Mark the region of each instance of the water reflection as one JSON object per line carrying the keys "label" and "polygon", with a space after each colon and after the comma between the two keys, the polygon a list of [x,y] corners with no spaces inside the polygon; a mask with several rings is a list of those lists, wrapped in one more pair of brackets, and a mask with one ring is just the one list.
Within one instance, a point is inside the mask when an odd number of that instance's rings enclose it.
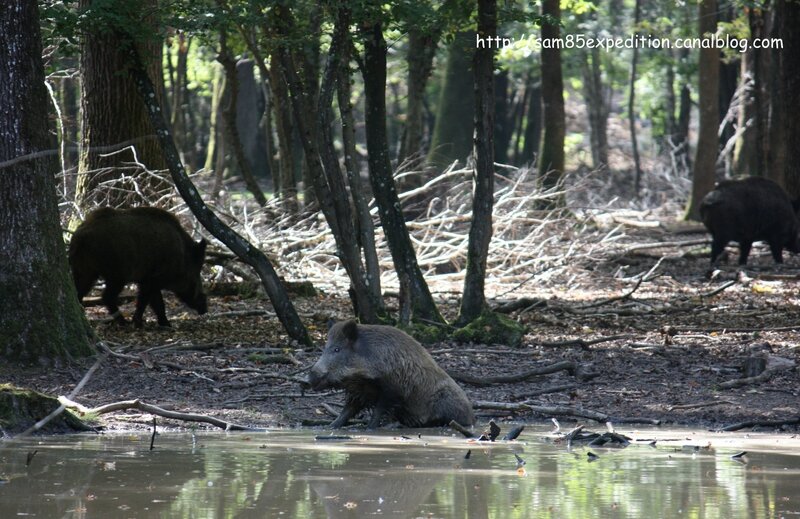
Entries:
{"label": "water reflection", "polygon": [[[750,450],[747,465],[730,459],[736,448],[697,451],[661,444],[656,450],[639,444],[623,450],[593,449],[600,458],[588,464],[585,448],[571,449],[541,441],[536,432],[526,432],[521,443],[480,445],[430,431],[406,439],[391,434],[359,436],[348,442],[317,442],[309,432],[279,431],[265,434],[207,434],[194,439],[189,435],[165,435],[158,438],[155,451],[149,451],[149,436],[88,436],[34,439],[0,450],[0,517],[157,518],[262,518],[266,517],[339,518],[372,516],[485,518],[644,517],[765,518],[800,515],[800,457],[776,451]],[[28,451],[38,450],[29,467],[25,464]],[[520,471],[514,453],[527,461]]]}

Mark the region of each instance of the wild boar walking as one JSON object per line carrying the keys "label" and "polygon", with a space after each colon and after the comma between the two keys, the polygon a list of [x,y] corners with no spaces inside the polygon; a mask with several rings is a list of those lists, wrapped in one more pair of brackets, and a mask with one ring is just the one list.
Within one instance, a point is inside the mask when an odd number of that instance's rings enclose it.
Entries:
{"label": "wild boar walking", "polygon": [[345,389],[346,403],[341,413],[330,425],[335,428],[342,427],[362,409],[373,408],[367,428],[377,428],[385,415],[391,415],[403,425],[413,427],[444,425],[454,420],[463,425],[472,425],[474,421],[472,406],[465,393],[449,375],[439,367],[424,347],[407,334],[393,327],[374,325],[360,325],[351,320],[334,324],[329,330],[327,342],[323,354],[310,371],[309,382],[314,389],[333,387]]}
{"label": "wild boar walking", "polygon": [[712,236],[711,264],[715,265],[717,259],[729,241],[737,241],[740,247],[739,264],[746,265],[753,242],[761,240],[768,242],[774,261],[778,264],[782,263],[782,252],[784,248],[792,252],[800,252],[800,242],[797,237],[800,227],[796,213],[796,203],[792,202],[786,192],[776,182],[760,177],[750,177],[745,179],[720,182],[716,188],[705,196],[700,205],[701,218]]}
{"label": "wild boar walking", "polygon": [[81,300],[100,277],[106,281],[102,299],[110,314],[120,321],[125,322],[118,309],[118,295],[126,284],[134,282],[138,285],[136,308],[133,319],[134,325],[141,328],[145,309],[148,305],[154,310],[160,326],[170,326],[166,316],[161,290],[170,290],[191,308],[203,315],[207,310],[207,300],[202,288],[201,270],[205,257],[206,241],[194,242],[173,215],[161,209],[148,207],[129,209],[102,208],[92,212],[74,233],[69,248],[69,260],[78,295]]}

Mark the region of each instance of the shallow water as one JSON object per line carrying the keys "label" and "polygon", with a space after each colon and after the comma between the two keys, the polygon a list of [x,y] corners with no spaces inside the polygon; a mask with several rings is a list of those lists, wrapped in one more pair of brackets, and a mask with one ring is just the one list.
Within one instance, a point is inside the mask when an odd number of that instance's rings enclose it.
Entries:
{"label": "shallow water", "polygon": [[[6,445],[0,443],[0,518],[27,517],[52,518],[273,518],[365,517],[552,518],[628,517],[635,518],[687,517],[708,518],[771,518],[800,516],[800,439],[787,436],[721,435],[683,431],[620,431],[642,440],[624,449],[568,448],[545,439],[546,431],[527,428],[518,442],[475,443],[434,430],[357,434],[347,441],[318,441],[313,437],[321,431],[272,431],[267,433],[165,434],[157,436],[154,451],[149,451],[150,434],[53,437],[40,437]],[[743,449],[748,451],[746,463],[735,462],[730,456]],[[646,445],[650,438],[660,438],[655,448]],[[520,470],[514,453],[527,462]],[[29,467],[25,465],[28,454],[36,449]],[[589,463],[588,450],[600,457]]]}

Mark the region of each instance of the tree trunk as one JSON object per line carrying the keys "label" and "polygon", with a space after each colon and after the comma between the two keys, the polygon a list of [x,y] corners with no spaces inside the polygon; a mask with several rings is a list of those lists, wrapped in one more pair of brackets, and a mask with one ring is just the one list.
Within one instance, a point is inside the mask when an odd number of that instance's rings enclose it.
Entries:
{"label": "tree trunk", "polygon": [[[493,87],[494,93],[494,122],[495,126],[493,130],[494,152],[494,160],[499,163],[508,164],[509,160],[508,153],[515,127],[516,118],[514,117],[517,112],[511,110],[511,99],[509,95],[509,72],[506,70],[501,70],[498,74],[494,76],[494,83]],[[475,104],[477,109],[478,103]]]}
{"label": "tree trunk", "polygon": [[[561,64],[561,53],[558,47],[541,49],[542,92],[544,133],[541,152],[539,158],[539,172],[540,184],[543,189],[550,189],[555,187],[560,183],[564,173],[565,163],[564,147],[566,127]],[[560,37],[560,29],[558,24],[544,22],[541,29],[542,40],[555,41]],[[542,14],[551,16],[560,20],[560,5],[559,0],[542,0]],[[546,201],[541,208],[559,207],[564,205],[565,200],[561,196],[559,199]]]}
{"label": "tree trunk", "polygon": [[87,336],[91,333],[78,300],[68,267],[56,201],[54,174],[59,168],[54,154],[55,144],[49,133],[47,108],[50,104],[45,87],[37,3],[23,0],[6,0],[0,7],[0,78],[0,97],[3,101],[3,113],[0,121],[0,278],[0,356],[8,362],[51,366],[71,357],[91,354]]}
{"label": "tree trunk", "polygon": [[[692,189],[691,197],[686,212],[686,218],[696,220],[700,217],[699,208],[702,198],[713,189],[715,181],[716,162],[718,153],[719,104],[718,100],[719,80],[719,48],[700,49],[699,66],[699,100],[700,112],[697,147],[694,163]],[[702,0],[699,4],[699,32],[702,39],[716,32],[716,0]]]}
{"label": "tree trunk", "polygon": [[594,170],[608,166],[608,142],[607,133],[608,107],[606,90],[603,84],[600,63],[600,49],[594,48],[582,54],[581,66],[583,81],[583,91],[586,102],[590,131],[590,141],[593,166]]}
{"label": "tree trunk", "polygon": [[[77,202],[81,208],[88,208],[97,204],[113,206],[155,205],[171,188],[160,172],[166,165],[143,103],[126,71],[127,55],[119,44],[122,29],[110,29],[102,32],[88,31],[83,39],[80,55],[83,88],[81,101],[82,129],[81,152],[76,193]],[[160,86],[155,93],[160,104],[163,99],[163,81],[161,65],[162,48],[159,41],[138,45],[138,51],[146,61],[147,69],[154,84]],[[152,7],[156,0],[140,2],[142,11],[137,14],[146,18],[144,11]],[[80,9],[90,9],[95,0],[80,0]],[[142,166],[130,165],[136,159]],[[133,146],[135,154],[130,150],[118,151]],[[121,12],[129,11],[130,7],[123,10],[120,3]],[[126,181],[120,180],[124,174]]]}
{"label": "tree trunk", "polygon": [[151,121],[157,132],[158,140],[168,165],[170,174],[176,188],[197,219],[209,232],[223,243],[244,262],[251,266],[257,273],[279,319],[290,337],[305,345],[311,345],[311,341],[305,328],[299,318],[280,279],[266,256],[258,249],[226,225],[210,210],[189,178],[181,162],[170,131],[155,101],[155,89],[138,55],[134,53],[130,57],[133,80],[140,97],[147,105]]}
{"label": "tree trunk", "polygon": [[475,46],[474,33],[458,33],[448,49],[447,63],[437,110],[436,122],[427,159],[430,164],[439,169],[443,169],[457,160],[464,162],[472,151],[474,97],[472,65],[471,59]]}
{"label": "tree trunk", "polygon": [[[279,50],[281,71],[288,83],[294,119],[301,133],[307,167],[320,207],[333,234],[337,245],[337,253],[350,279],[354,297],[354,306],[359,319],[365,323],[375,323],[378,317],[380,302],[368,288],[357,239],[349,197],[333,146],[330,120],[334,74],[338,65],[340,49],[345,42],[349,23],[343,22],[337,24],[319,96],[307,90],[289,53],[285,48]],[[293,21],[287,9],[278,14],[285,30],[291,33]],[[311,106],[308,101],[316,97],[319,104]]]}
{"label": "tree trunk", "polygon": [[[641,179],[642,175],[638,145],[636,126],[635,95],[635,85],[637,73],[638,55],[638,46],[635,46],[632,53],[629,86],[628,109],[629,127],[634,164],[634,190],[637,197],[639,196],[641,184]],[[638,25],[640,21],[641,0],[635,0],[634,15],[634,26],[638,31]]]}
{"label": "tree trunk", "polygon": [[[800,122],[797,115],[800,111],[800,66],[796,57],[800,54],[800,35],[797,30],[800,25],[800,4],[795,1],[780,0],[783,4],[783,15],[780,21],[780,33],[784,46],[781,56],[781,79],[783,86],[783,103],[782,112],[785,116],[783,121],[784,127],[783,136],[785,140],[785,149],[795,151],[800,150]],[[794,161],[786,159],[785,164],[785,187],[792,199],[800,198],[800,169]]]}
{"label": "tree trunk", "polygon": [[290,103],[285,79],[280,71],[277,52],[273,51],[270,60],[269,80],[274,98],[273,104],[276,130],[278,141],[279,169],[275,177],[280,179],[277,183],[279,187],[279,196],[285,209],[291,212],[296,212],[298,208],[298,191],[295,179],[295,170],[292,149],[292,142],[293,128]]}
{"label": "tree trunk", "polygon": [[755,112],[753,70],[753,48],[743,54],[740,65],[740,106],[738,116],[737,129],[741,132],[734,147],[733,162],[733,175],[738,176],[751,176],[758,175],[758,167],[756,163],[755,146],[756,131]]}
{"label": "tree trunk", "polygon": [[524,134],[524,143],[518,164],[527,164],[533,161],[541,143],[542,123],[542,99],[541,84],[538,78],[533,78],[529,83],[528,88],[529,92],[527,102],[526,120]]}
{"label": "tree trunk", "polygon": [[[488,307],[486,302],[484,288],[488,250],[492,235],[492,221],[494,186],[494,153],[493,132],[495,128],[494,61],[494,49],[490,46],[475,49],[473,62],[475,98],[475,168],[473,172],[473,189],[472,214],[468,244],[466,273],[458,323],[463,326],[479,317]],[[497,9],[496,0],[478,0],[478,35],[483,39],[494,38],[497,30]]]}
{"label": "tree trunk", "polygon": [[221,115],[221,108],[225,84],[224,75],[224,71],[219,67],[214,67],[214,76],[212,84],[212,92],[211,109],[209,119],[209,138],[204,165],[204,169],[208,171],[215,169],[216,161],[216,155],[222,151],[217,149],[219,140],[222,134],[222,129],[219,123]]}
{"label": "tree trunk", "polygon": [[235,61],[227,47],[225,31],[220,33],[220,51],[217,59],[222,65],[225,71],[226,85],[228,92],[227,106],[223,107],[223,112],[229,143],[232,148],[247,188],[261,206],[266,205],[267,201],[254,175],[250,163],[247,158],[239,132],[237,121],[237,104],[239,92],[238,78]]}
{"label": "tree trunk", "polygon": [[[769,93],[769,112],[767,136],[768,143],[766,176],[782,186],[786,185],[785,173],[787,164],[787,157],[786,136],[784,135],[785,119],[789,117],[797,117],[796,113],[783,111],[785,98],[788,93],[783,90],[782,71],[787,60],[795,60],[799,57],[790,53],[787,48],[782,51],[772,52],[769,73],[767,78]],[[781,38],[780,28],[784,22],[784,7],[788,5],[784,0],[778,0],[773,5],[770,19],[769,38]]]}
{"label": "tree trunk", "polygon": [[272,184],[272,174],[270,170],[265,145],[265,140],[261,123],[265,98],[261,86],[255,77],[255,63],[253,59],[241,59],[236,62],[237,86],[236,122],[244,153],[254,177]]}
{"label": "tree trunk", "polygon": [[392,174],[386,131],[386,114],[385,97],[387,48],[380,21],[376,20],[362,27],[364,43],[364,57],[362,71],[365,96],[365,119],[371,183],[380,218],[400,283],[400,321],[406,323],[413,319],[442,324],[443,319],[436,306],[417,262],[415,252],[406,227]]}
{"label": "tree trunk", "polygon": [[[355,120],[353,114],[351,99],[351,74],[350,67],[352,43],[350,35],[346,33],[344,42],[341,49],[341,58],[336,71],[337,97],[342,123],[342,136],[344,152],[344,162],[346,170],[351,194],[355,207],[355,216],[360,246],[363,252],[366,274],[366,282],[373,298],[378,304],[377,312],[384,314],[385,310],[382,299],[380,272],[380,267],[375,244],[375,237],[374,226],[370,212],[366,192],[366,187],[362,185],[361,172],[356,147]],[[349,15],[345,8],[339,7],[340,26],[347,27],[342,18],[347,19]],[[420,111],[420,125],[422,115]]]}
{"label": "tree trunk", "polygon": [[[411,28],[409,35],[409,47],[406,59],[408,67],[408,95],[406,115],[406,121],[397,162],[399,167],[407,160],[417,155],[422,156],[423,148],[424,122],[423,118],[425,89],[431,72],[440,34],[440,30],[432,31],[427,31]],[[418,175],[411,175],[401,184],[401,189],[417,187],[421,184],[422,178]]]}

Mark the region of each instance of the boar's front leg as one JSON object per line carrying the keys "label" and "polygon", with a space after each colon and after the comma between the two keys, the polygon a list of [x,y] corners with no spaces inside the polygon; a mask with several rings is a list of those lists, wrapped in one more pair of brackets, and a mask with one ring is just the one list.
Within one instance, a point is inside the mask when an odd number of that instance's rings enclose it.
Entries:
{"label": "boar's front leg", "polygon": [[119,311],[118,302],[118,296],[125,284],[114,280],[106,279],[104,284],[106,285],[101,297],[111,317],[118,323],[125,323],[125,319]]}
{"label": "boar's front leg", "polygon": [[165,307],[162,295],[160,289],[148,284],[140,284],[136,303],[136,309],[133,320],[136,327],[141,328],[143,324],[143,315],[148,304],[152,308],[157,318],[159,326],[171,327],[166,317],[165,311]]}
{"label": "boar's front leg", "polygon": [[348,421],[356,415],[363,407],[358,405],[354,402],[348,400],[345,405],[340,414],[330,425],[331,428],[340,428],[346,425]]}

